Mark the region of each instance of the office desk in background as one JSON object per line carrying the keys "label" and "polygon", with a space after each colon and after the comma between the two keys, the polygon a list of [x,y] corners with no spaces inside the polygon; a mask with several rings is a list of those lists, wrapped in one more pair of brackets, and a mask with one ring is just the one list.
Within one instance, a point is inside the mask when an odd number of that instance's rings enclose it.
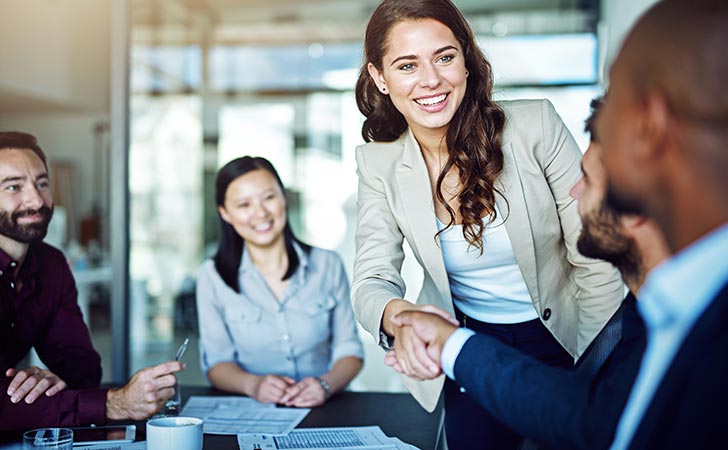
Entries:
{"label": "office desk in background", "polygon": [[91,295],[91,288],[97,284],[103,284],[110,285],[113,277],[113,273],[111,265],[107,263],[93,267],[88,267],[81,269],[73,267],[72,271],[78,292],[77,301],[82,312],[85,321],[88,328],[91,329],[90,305]]}
{"label": "office desk in background", "polygon": [[[443,413],[442,404],[431,414],[422,409],[410,394],[394,393],[342,392],[335,395],[323,406],[312,408],[310,412],[297,428],[379,426],[387,436],[396,437],[423,450],[434,450],[444,448],[443,437],[440,430]],[[203,450],[238,450],[236,435],[215,435],[205,434]],[[208,387],[198,387],[182,386],[183,405],[191,395],[230,395]],[[145,423],[140,421],[137,425],[137,439],[145,439]]]}

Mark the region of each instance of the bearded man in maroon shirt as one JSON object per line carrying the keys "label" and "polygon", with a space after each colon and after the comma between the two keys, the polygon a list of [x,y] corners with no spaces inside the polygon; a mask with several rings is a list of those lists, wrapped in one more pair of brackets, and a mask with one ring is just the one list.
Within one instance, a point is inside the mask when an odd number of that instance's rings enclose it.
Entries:
{"label": "bearded man in maroon shirt", "polygon": [[[64,255],[58,250],[43,242],[53,211],[53,203],[45,155],[33,135],[19,132],[0,132],[0,430],[20,430],[39,427],[101,424],[109,420],[144,419],[156,413],[173,393],[175,378],[173,373],[183,369],[184,365],[177,362],[168,362],[141,370],[134,374],[127,385],[116,389],[98,389],[101,378],[101,360],[93,347],[77,301],[76,287]],[[48,369],[33,367],[17,369],[16,365],[27,355],[33,347]]]}

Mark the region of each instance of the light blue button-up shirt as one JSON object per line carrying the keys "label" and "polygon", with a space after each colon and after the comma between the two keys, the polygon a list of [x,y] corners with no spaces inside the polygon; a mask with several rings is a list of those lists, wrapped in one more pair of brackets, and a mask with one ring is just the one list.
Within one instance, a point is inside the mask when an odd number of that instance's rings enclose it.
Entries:
{"label": "light blue button-up shirt", "polygon": [[238,273],[242,293],[237,293],[225,284],[215,268],[212,260],[205,261],[200,268],[197,284],[197,304],[200,327],[200,357],[203,374],[220,362],[233,362],[248,372],[259,375],[271,374],[288,376],[296,380],[309,376],[320,376],[328,372],[335,362],[346,356],[363,357],[363,351],[349,297],[349,284],[340,257],[333,252],[313,247],[308,256],[296,246],[300,262],[299,268],[292,276],[283,297],[277,300],[245,250]]}
{"label": "light blue button-up shirt", "polygon": [[728,280],[728,223],[696,242],[653,270],[639,294],[638,307],[645,321],[647,332],[647,345],[640,368],[628,401],[619,422],[611,450],[622,450],[628,447],[661,381],[689,331]]}

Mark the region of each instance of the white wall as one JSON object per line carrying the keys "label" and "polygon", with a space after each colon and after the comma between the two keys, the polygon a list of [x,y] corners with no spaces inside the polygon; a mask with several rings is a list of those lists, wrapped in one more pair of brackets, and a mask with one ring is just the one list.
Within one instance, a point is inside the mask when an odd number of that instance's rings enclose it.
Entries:
{"label": "white wall", "polygon": [[631,28],[639,17],[651,6],[657,2],[657,0],[604,0],[601,2],[602,8],[602,19],[600,29],[600,40],[603,52],[602,59],[604,63],[604,77],[606,80],[609,67],[618,53],[622,43]]}
{"label": "white wall", "polygon": [[109,93],[110,0],[0,0],[0,65],[2,72],[0,79],[0,130],[20,130],[36,135],[50,162],[60,161],[73,163],[77,168],[75,203],[75,211],[69,211],[70,227],[77,231],[79,218],[89,213],[95,200],[100,197],[104,201],[106,192],[95,166],[100,151],[94,141],[94,126],[108,122]]}
{"label": "white wall", "polygon": [[108,111],[110,0],[0,0],[0,66],[2,70],[0,81],[0,90],[55,103],[64,107],[99,112]]}

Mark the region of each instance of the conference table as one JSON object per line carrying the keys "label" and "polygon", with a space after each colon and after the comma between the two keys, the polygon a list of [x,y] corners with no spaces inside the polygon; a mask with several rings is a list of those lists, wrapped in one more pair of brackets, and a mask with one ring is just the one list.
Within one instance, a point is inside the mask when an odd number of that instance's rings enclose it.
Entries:
{"label": "conference table", "polygon": [[[297,428],[344,427],[379,426],[387,436],[397,438],[422,450],[441,450],[445,448],[444,439],[441,432],[442,426],[443,410],[442,399],[433,413],[428,413],[408,394],[400,393],[350,392],[340,392],[331,397],[326,404],[312,409]],[[203,450],[238,450],[236,435],[217,435],[205,434],[203,445]],[[208,387],[183,385],[181,389],[183,406],[190,396],[223,396],[231,394]],[[0,450],[20,448],[21,432],[1,432],[0,437]],[[146,440],[146,421],[132,422],[122,420],[123,424],[134,423],[137,427],[136,441]]]}
{"label": "conference table", "polygon": [[[441,432],[441,424],[443,415],[442,400],[433,413],[427,413],[408,393],[342,392],[334,395],[322,406],[313,408],[297,428],[379,426],[387,436],[396,437],[423,450],[435,450],[444,448],[444,439]],[[215,435],[205,434],[204,439],[203,450],[238,450],[236,435]],[[182,385],[181,389],[183,405],[191,395],[210,395],[217,396],[230,394],[208,387]],[[146,439],[145,423],[140,421],[137,425],[137,440]]]}

